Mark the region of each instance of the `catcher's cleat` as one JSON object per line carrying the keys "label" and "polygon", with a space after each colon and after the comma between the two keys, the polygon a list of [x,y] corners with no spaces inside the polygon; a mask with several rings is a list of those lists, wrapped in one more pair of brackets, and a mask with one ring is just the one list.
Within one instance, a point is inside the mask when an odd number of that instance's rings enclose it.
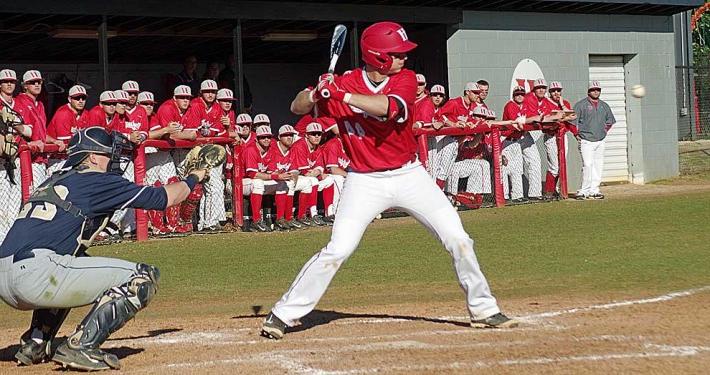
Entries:
{"label": "catcher's cleat", "polygon": [[270,230],[271,229],[267,227],[264,221],[265,220],[260,220],[253,223],[252,226],[256,231],[261,232],[269,232]]}
{"label": "catcher's cleat", "polygon": [[326,223],[320,215],[316,215],[311,218],[312,225],[315,226],[323,226],[327,225]]}
{"label": "catcher's cleat", "polygon": [[39,343],[30,338],[30,331],[27,331],[22,335],[20,340],[21,346],[15,356],[18,362],[18,364],[27,366],[46,362],[50,359],[51,341],[43,341]]}
{"label": "catcher's cleat", "polygon": [[275,229],[277,229],[280,231],[288,231],[292,228],[291,227],[286,221],[285,218],[277,219],[277,220],[275,224]]}
{"label": "catcher's cleat", "polygon": [[261,335],[266,338],[276,340],[283,338],[287,325],[271,312],[267,316],[262,326]]}
{"label": "catcher's cleat", "polygon": [[518,326],[519,322],[513,319],[509,318],[501,312],[498,313],[486,318],[477,320],[472,319],[470,325],[474,328],[513,328]]}
{"label": "catcher's cleat", "polygon": [[96,371],[114,369],[118,370],[121,366],[117,356],[113,354],[105,352],[100,349],[78,348],[72,348],[65,340],[57,349],[52,360],[66,368],[85,371]]}
{"label": "catcher's cleat", "polygon": [[288,222],[288,225],[294,229],[301,229],[303,228],[303,224],[300,222],[294,219],[292,219],[292,220]]}

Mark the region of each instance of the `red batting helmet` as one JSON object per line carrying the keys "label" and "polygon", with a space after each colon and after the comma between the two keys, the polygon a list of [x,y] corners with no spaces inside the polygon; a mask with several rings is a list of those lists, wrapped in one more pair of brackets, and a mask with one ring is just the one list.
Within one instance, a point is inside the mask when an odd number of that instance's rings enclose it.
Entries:
{"label": "red batting helmet", "polygon": [[386,74],[390,69],[392,62],[392,57],[388,54],[393,53],[406,53],[417,47],[417,44],[409,41],[406,33],[402,26],[393,22],[380,22],[372,25],[365,29],[362,33],[360,43],[362,58],[365,63],[374,67],[382,74]]}

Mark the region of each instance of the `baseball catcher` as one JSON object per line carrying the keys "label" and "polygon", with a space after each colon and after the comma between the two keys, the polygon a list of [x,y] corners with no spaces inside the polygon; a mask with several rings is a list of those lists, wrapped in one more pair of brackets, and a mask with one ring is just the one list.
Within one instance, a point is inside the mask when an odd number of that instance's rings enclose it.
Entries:
{"label": "baseball catcher", "polygon": [[[109,133],[101,127],[89,127],[78,132],[71,138],[65,168],[40,185],[22,209],[0,248],[0,298],[13,308],[33,311],[30,327],[20,338],[21,346],[15,356],[20,364],[31,365],[51,359],[66,368],[89,371],[121,368],[117,357],[100,349],[101,343],[149,304],[157,291],[160,274],[155,266],[112,258],[88,257],[86,251],[95,237],[106,225],[115,210],[127,208],[163,209],[181,203],[205,176],[207,163],[197,161],[186,171],[187,175],[182,181],[157,188],[137,185],[121,177],[121,172],[116,170],[130,142],[118,133]],[[71,308],[91,304],[92,308],[73,333],[51,354],[51,343]]]}

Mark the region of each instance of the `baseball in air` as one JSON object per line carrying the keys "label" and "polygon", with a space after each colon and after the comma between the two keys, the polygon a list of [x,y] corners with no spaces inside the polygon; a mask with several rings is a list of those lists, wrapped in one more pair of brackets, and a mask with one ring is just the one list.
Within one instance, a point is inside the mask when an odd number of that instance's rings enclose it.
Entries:
{"label": "baseball in air", "polygon": [[636,98],[643,98],[646,94],[646,90],[644,86],[639,84],[632,86],[630,90],[632,96]]}

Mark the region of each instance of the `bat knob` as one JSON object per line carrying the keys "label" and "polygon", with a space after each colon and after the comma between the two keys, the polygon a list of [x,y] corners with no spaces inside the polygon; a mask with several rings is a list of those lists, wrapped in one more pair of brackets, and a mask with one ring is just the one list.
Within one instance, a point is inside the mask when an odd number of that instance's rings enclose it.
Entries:
{"label": "bat knob", "polygon": [[326,99],[330,98],[330,93],[329,89],[325,88],[320,91],[321,98],[322,97]]}

